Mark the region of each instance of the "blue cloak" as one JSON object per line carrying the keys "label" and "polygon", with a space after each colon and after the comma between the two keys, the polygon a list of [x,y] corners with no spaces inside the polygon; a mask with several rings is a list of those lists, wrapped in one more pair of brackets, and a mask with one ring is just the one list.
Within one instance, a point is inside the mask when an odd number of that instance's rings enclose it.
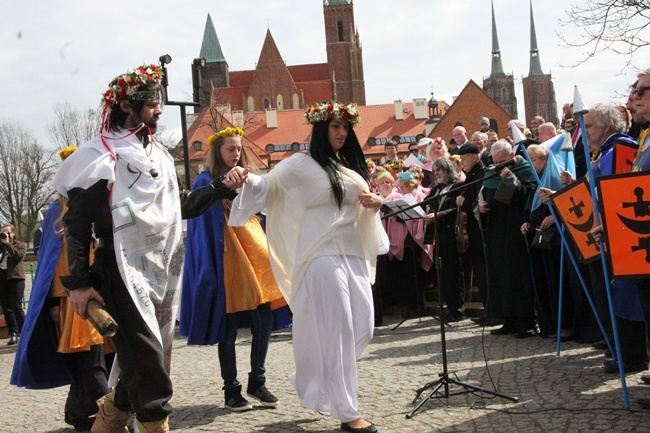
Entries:
{"label": "blue cloak", "polygon": [[[224,208],[222,202],[218,202],[210,210],[195,218],[187,220],[187,240],[180,308],[180,319],[179,334],[188,337],[188,345],[211,345],[225,341],[226,319],[226,306],[223,265],[224,245]],[[289,310],[286,306],[273,311],[274,321],[273,330],[288,327],[291,322]],[[212,179],[208,171],[204,171],[196,179],[193,185],[193,189],[210,184]],[[238,315],[238,326],[250,326],[249,314],[242,312]]]}
{"label": "blue cloak", "polygon": [[59,202],[55,201],[49,208],[41,224],[43,229],[36,271],[25,320],[16,354],[10,382],[13,385],[30,389],[45,389],[72,384],[73,376],[66,364],[62,355],[58,351],[58,337],[54,323],[50,317],[48,309],[44,307],[50,288],[63,243],[62,237],[56,233],[55,223],[59,214]]}

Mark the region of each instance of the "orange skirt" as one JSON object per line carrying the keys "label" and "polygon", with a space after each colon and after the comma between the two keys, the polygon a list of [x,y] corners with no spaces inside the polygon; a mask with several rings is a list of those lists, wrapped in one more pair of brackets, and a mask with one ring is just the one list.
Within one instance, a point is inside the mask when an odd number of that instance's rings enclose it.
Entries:
{"label": "orange skirt", "polygon": [[272,310],[285,306],[286,302],[275,280],[269,260],[266,236],[257,217],[251,217],[244,226],[238,227],[224,226],[224,281],[226,296],[226,309],[227,313],[251,310],[264,303],[271,302]]}

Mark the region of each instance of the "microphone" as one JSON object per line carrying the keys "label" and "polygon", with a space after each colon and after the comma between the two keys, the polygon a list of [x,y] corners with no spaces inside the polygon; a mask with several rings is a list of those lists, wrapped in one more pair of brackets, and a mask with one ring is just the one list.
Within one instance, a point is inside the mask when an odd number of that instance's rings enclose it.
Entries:
{"label": "microphone", "polygon": [[524,161],[524,157],[520,155],[516,155],[513,159],[488,167],[487,171],[495,171],[500,172],[503,168],[511,166],[517,166],[521,165]]}

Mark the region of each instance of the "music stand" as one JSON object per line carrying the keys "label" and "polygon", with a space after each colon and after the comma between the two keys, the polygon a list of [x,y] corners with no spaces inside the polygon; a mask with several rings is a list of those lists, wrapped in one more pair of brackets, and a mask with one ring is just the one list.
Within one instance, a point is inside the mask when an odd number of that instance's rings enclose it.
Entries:
{"label": "music stand", "polygon": [[[459,395],[476,392],[479,392],[494,396],[503,398],[517,403],[519,398],[510,396],[465,383],[449,377],[446,346],[445,325],[444,320],[440,320],[441,349],[443,364],[443,371],[438,374],[438,379],[427,383],[422,387],[416,390],[416,396],[413,400],[413,404],[418,403],[406,416],[407,419],[411,419],[423,405],[432,398],[448,398],[453,395]],[[434,264],[436,268],[436,276],[439,289],[439,304],[440,318],[444,317],[444,291],[441,285],[441,278],[440,271],[441,267],[440,256],[438,249],[438,224],[434,219],[434,237],[436,248],[436,252]],[[470,185],[474,184],[499,175],[500,173],[496,172],[491,175],[462,185],[460,187],[426,198],[423,202],[412,205],[411,208],[415,207],[419,207],[425,204],[438,202],[441,198],[465,188]],[[451,394],[449,388],[450,384],[462,387],[464,390]],[[410,211],[404,207],[397,211],[383,216],[382,219],[388,218],[398,213]],[[418,402],[419,397],[425,390],[430,390],[428,394]],[[440,388],[444,388],[444,392],[440,392]]]}
{"label": "music stand", "polygon": [[[418,206],[414,207],[415,201],[411,200],[398,199],[391,201],[385,202],[381,209],[384,212],[388,214],[400,214],[400,219],[404,221],[419,219],[424,218],[426,215],[422,209]],[[422,306],[423,293],[420,292],[420,283],[418,279],[418,262],[415,254],[413,254],[413,268],[415,283],[415,291],[417,307],[415,310],[408,311],[406,316],[395,326],[390,331],[394,331],[398,328],[405,322],[413,318],[417,318],[421,321],[422,316],[429,316],[435,320],[439,320],[434,316],[426,311],[426,302]]]}

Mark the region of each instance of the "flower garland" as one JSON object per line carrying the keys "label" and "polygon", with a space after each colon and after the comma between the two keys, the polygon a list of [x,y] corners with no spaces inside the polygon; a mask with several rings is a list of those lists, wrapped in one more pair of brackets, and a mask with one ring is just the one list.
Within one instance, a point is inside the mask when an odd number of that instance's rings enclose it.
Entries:
{"label": "flower garland", "polygon": [[221,130],[209,137],[207,144],[208,148],[211,148],[214,143],[219,139],[223,137],[233,136],[237,136],[244,137],[244,129],[237,127],[228,127]]}
{"label": "flower garland", "polygon": [[71,154],[75,152],[78,148],[77,146],[69,146],[65,148],[61,150],[60,150],[58,154],[62,161],[65,161]]}
{"label": "flower garland", "polygon": [[353,103],[347,104],[342,104],[334,101],[330,101],[307,106],[304,116],[308,124],[313,124],[330,120],[336,120],[340,122],[347,122],[350,126],[355,127],[360,123],[360,112],[357,106]]}
{"label": "flower garland", "polygon": [[386,169],[394,171],[401,171],[403,167],[403,161],[401,160],[392,160],[394,161],[390,161],[385,164]]}
{"label": "flower garland", "polygon": [[116,77],[111,82],[108,89],[103,93],[101,104],[103,111],[109,112],[113,106],[135,94],[137,90],[141,85],[157,83],[161,83],[164,74],[162,68],[154,64],[145,64]]}

